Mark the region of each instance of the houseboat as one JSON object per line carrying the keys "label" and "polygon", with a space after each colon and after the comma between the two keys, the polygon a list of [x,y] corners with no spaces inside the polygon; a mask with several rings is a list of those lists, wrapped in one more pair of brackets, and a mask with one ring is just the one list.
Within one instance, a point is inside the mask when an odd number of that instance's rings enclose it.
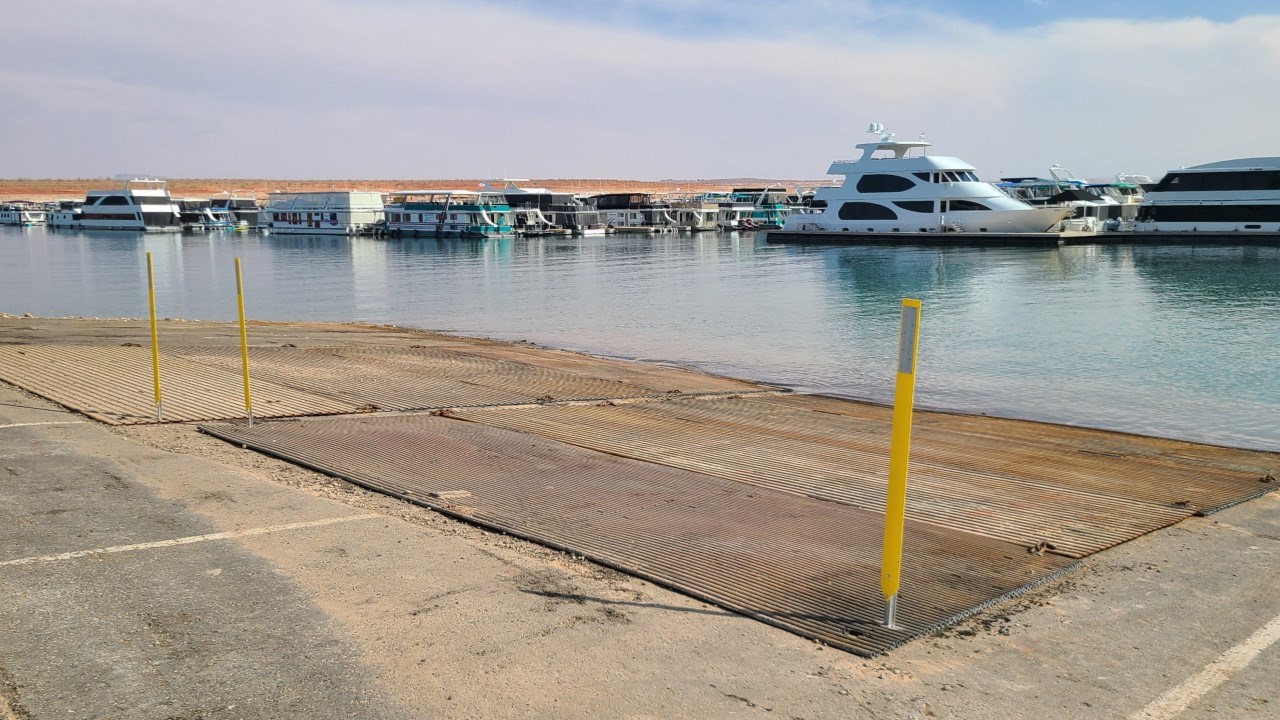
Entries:
{"label": "houseboat", "polygon": [[385,207],[382,192],[344,190],[338,191],[294,192],[269,192],[267,203],[261,213],[260,226],[268,228],[271,233],[299,234],[327,234],[348,235],[373,234],[380,229],[385,218]]}
{"label": "houseboat", "polygon": [[499,180],[483,180],[482,187],[487,191],[503,194],[512,212],[512,224],[517,234],[528,235],[568,234],[578,235],[605,234],[605,221],[597,210],[572,193],[556,192],[543,188],[524,188],[516,184],[522,180],[503,179]]}
{"label": "houseboat", "polygon": [[56,203],[56,207],[51,208],[47,216],[47,226],[53,228],[79,228],[81,209],[84,202],[77,200],[61,200]]}
{"label": "houseboat", "polygon": [[783,227],[788,231],[811,232],[881,233],[896,232],[958,232],[1037,233],[1049,231],[1073,211],[1065,207],[1036,207],[1008,196],[990,183],[979,181],[974,168],[960,158],[911,153],[932,146],[923,140],[899,141],[876,122],[868,130],[880,136],[877,141],[855,145],[864,154],[856,160],[837,160],[828,168],[828,174],[845,176],[841,186],[817,188],[811,203],[812,212],[790,216]]}
{"label": "houseboat", "polygon": [[720,207],[717,203],[710,201],[704,195],[675,196],[668,200],[670,207],[670,214],[679,229],[695,232],[699,232],[716,230],[718,226]]}
{"label": "houseboat", "polygon": [[776,186],[761,188],[734,188],[728,196],[728,206],[732,213],[731,218],[732,229],[743,230],[764,230],[781,228],[791,213],[791,203],[785,188]]}
{"label": "houseboat", "polygon": [[260,210],[254,193],[245,191],[227,191],[215,195],[210,198],[210,207],[213,212],[222,216],[236,226],[254,228],[258,227],[260,219]]}
{"label": "houseboat", "polygon": [[27,202],[14,202],[10,203],[0,204],[0,225],[25,226],[32,226],[45,225],[47,221],[47,211],[43,205]]}
{"label": "houseboat", "polygon": [[512,237],[515,231],[512,225],[512,211],[502,193],[459,190],[412,190],[392,192],[392,203],[386,207],[386,229],[389,234],[468,238],[497,238]]}
{"label": "houseboat", "polygon": [[88,191],[85,200],[76,213],[73,227],[89,230],[122,230],[152,232],[179,232],[181,228],[179,208],[170,195],[165,181],[151,178],[136,178],[127,181],[118,189]]}
{"label": "houseboat", "polygon": [[1135,231],[1166,232],[1280,232],[1280,157],[1254,157],[1216,162],[1171,171],[1146,193],[1139,208]]}
{"label": "houseboat", "polygon": [[589,201],[601,215],[610,231],[654,232],[674,231],[678,229],[678,224],[671,214],[671,204],[644,193],[607,193],[590,197]]}

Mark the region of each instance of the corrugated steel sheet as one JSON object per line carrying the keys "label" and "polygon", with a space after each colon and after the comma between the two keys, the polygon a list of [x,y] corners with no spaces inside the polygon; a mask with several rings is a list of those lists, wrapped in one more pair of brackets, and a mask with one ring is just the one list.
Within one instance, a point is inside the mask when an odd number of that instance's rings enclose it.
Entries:
{"label": "corrugated steel sheet", "polygon": [[[913,436],[907,514],[915,520],[1028,546],[1047,541],[1058,553],[1079,558],[1190,516],[1247,499],[1274,488],[1256,481],[1277,465],[1277,455],[1051,425],[932,413],[918,413]],[[467,409],[456,411],[461,418],[527,432],[588,448],[778,490],[874,510],[884,508],[891,413],[889,408],[813,396],[749,396],[618,405]]]}
{"label": "corrugated steel sheet", "polygon": [[1073,561],[1059,556],[1036,556],[1015,545],[926,523],[908,522],[898,631],[879,626],[884,604],[878,587],[883,516],[874,512],[680,470],[613,457],[521,433],[448,419],[418,415],[309,420],[205,427],[212,434],[498,530],[572,552],[810,638],[859,654],[872,655],[945,625],[1070,567]]}
{"label": "corrugated steel sheet", "polygon": [[[56,345],[0,345],[0,379],[18,386],[101,421],[112,424],[136,424],[157,422],[150,347],[60,344]],[[167,356],[161,362],[164,417],[166,421],[199,421],[245,417],[242,375]],[[297,390],[254,377],[251,378],[255,417],[277,417],[358,412],[355,404]]]}

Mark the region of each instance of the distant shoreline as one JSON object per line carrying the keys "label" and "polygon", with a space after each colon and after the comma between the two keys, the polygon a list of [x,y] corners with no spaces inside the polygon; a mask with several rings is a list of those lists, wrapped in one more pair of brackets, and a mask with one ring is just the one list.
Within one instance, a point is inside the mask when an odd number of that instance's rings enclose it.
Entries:
{"label": "distant shoreline", "polygon": [[[355,180],[334,179],[316,180],[249,179],[241,178],[206,178],[202,179],[167,179],[170,192],[174,198],[205,197],[228,191],[251,192],[261,199],[273,191],[315,191],[335,189],[375,190],[389,192],[413,189],[455,189],[474,190],[480,187],[481,179]],[[719,178],[709,179],[647,181],[620,179],[534,179],[517,182],[523,188],[544,188],[559,192],[594,194],[614,192],[630,192],[659,194],[727,191],[737,187],[761,187],[769,185],[783,185],[790,189],[828,184],[830,180],[787,180],[752,178]],[[122,180],[106,178],[64,179],[0,179],[0,201],[26,200],[41,201],[68,199],[83,199],[87,190],[112,188],[121,185]]]}

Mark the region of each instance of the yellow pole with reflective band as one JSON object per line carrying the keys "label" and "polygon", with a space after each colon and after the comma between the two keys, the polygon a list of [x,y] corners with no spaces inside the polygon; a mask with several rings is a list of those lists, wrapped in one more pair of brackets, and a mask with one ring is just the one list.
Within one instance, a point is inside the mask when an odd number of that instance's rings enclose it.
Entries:
{"label": "yellow pole with reflective band", "polygon": [[903,299],[902,305],[899,348],[891,442],[881,580],[882,591],[886,599],[885,626],[892,629],[896,627],[894,623],[900,582],[909,455],[916,372],[917,351],[922,307],[921,301],[914,299]]}
{"label": "yellow pole with reflective band", "polygon": [[162,405],[162,399],[159,358],[157,320],[155,300],[153,263],[151,252],[147,250],[146,255],[148,282],[148,293],[149,303],[152,361],[154,393],[158,422],[163,422]]}
{"label": "yellow pole with reflective band", "polygon": [[251,398],[247,339],[247,334],[245,314],[242,275],[240,258],[236,256],[235,261],[239,322],[242,354],[242,365],[244,381],[244,397],[248,420],[248,426],[252,426],[253,419]]}

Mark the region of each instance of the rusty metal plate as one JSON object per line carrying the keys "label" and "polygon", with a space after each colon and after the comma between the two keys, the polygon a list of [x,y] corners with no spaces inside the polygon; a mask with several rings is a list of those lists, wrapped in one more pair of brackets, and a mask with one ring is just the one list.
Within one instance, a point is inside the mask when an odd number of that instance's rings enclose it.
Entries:
{"label": "rusty metal plate", "polygon": [[[916,413],[907,502],[909,518],[1027,546],[1046,542],[1060,554],[1078,558],[1203,512],[1253,497],[1274,487],[1257,481],[1277,464],[1277,455],[1043,424],[934,413]],[[891,411],[884,407],[813,396],[749,396],[631,404],[459,410],[458,417],[535,434],[595,450],[872,510],[884,509]]]}
{"label": "rusty metal plate", "polygon": [[884,517],[879,513],[681,470],[619,458],[517,432],[446,418],[418,415],[345,418],[205,426],[205,432],[497,530],[574,553],[790,631],[862,655],[876,654],[961,618],[1070,567],[1073,561],[1056,555],[1033,556],[1020,546],[926,523],[908,522],[898,619],[902,630],[887,630],[878,624],[884,609],[878,581]]}
{"label": "rusty metal plate", "polygon": [[[60,344],[56,345],[0,345],[0,379],[109,424],[137,424],[157,422],[150,347],[130,346]],[[160,362],[165,421],[197,421],[245,417],[243,379],[239,374],[167,356]],[[255,417],[279,417],[357,412],[358,408],[351,403],[301,391],[254,377],[251,383]]]}

